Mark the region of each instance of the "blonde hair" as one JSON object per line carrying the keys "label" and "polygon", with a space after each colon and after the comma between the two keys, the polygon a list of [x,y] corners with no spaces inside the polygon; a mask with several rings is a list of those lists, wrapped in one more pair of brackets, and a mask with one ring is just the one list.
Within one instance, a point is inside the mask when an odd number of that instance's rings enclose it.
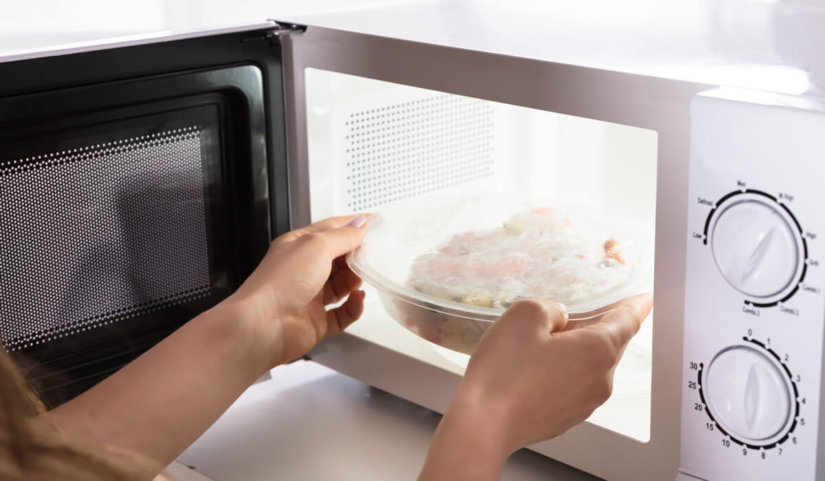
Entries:
{"label": "blonde hair", "polygon": [[69,481],[150,481],[162,470],[155,463],[137,453],[109,446],[86,446],[69,442],[50,421],[44,405],[27,385],[24,377],[0,344],[0,479],[6,480],[49,481],[58,479]]}

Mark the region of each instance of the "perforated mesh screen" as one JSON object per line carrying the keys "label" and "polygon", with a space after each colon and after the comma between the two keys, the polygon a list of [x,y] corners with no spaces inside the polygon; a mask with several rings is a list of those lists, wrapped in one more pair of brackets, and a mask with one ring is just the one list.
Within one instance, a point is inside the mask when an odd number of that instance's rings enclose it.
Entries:
{"label": "perforated mesh screen", "polygon": [[348,207],[353,211],[363,211],[393,201],[429,192],[492,175],[494,162],[493,151],[493,109],[487,102],[448,94],[438,94],[431,97],[353,112],[346,123],[346,175]]}
{"label": "perforated mesh screen", "polygon": [[8,350],[12,351],[156,310],[170,305],[206,295],[210,288],[209,260],[200,130],[195,126],[12,161],[0,164],[0,337]]}

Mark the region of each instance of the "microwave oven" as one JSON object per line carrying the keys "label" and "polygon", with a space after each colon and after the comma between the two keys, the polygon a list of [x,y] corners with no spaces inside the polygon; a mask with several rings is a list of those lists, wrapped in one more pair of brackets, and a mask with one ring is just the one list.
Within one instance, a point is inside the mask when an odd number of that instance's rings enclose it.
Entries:
{"label": "microwave oven", "polygon": [[[0,67],[0,336],[48,402],[55,405],[87,388],[232,291],[253,268],[274,236],[322,217],[379,209],[385,205],[445,192],[456,194],[519,192],[587,206],[639,227],[650,244],[655,310],[617,368],[613,396],[586,422],[530,449],[609,480],[668,479],[690,480],[825,479],[825,463],[818,444],[825,436],[822,417],[823,274],[819,265],[822,199],[816,180],[818,160],[825,157],[825,107],[815,95],[791,95],[732,88],[716,83],[528,58],[319,26],[270,22],[252,27],[6,60]],[[346,333],[318,344],[310,359],[425,407],[444,412],[468,360],[416,337],[390,319],[370,290],[365,313]]]}

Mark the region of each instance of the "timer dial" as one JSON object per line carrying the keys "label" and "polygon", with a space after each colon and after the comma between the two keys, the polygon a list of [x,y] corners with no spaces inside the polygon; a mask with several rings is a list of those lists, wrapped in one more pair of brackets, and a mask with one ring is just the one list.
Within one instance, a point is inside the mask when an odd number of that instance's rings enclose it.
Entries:
{"label": "timer dial", "polygon": [[718,268],[730,285],[746,295],[756,298],[766,298],[777,295],[785,289],[794,281],[800,265],[800,255],[796,233],[788,221],[775,206],[759,200],[751,199],[736,202],[726,207],[718,216],[711,234],[711,243],[714,259]]}
{"label": "timer dial", "polygon": [[785,431],[791,419],[793,403],[791,389],[791,381],[772,359],[759,350],[746,346],[734,346],[719,353],[709,366],[702,388],[705,393],[708,406],[717,422],[732,436],[749,444],[760,445],[767,444]]}

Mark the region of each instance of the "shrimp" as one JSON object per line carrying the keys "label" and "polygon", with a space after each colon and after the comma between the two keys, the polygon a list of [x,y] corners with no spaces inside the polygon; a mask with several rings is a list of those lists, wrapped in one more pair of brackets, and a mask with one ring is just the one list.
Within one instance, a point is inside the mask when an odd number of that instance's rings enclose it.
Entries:
{"label": "shrimp", "polygon": [[616,261],[619,265],[625,265],[625,260],[622,255],[619,246],[619,242],[612,237],[605,241],[603,246],[605,254],[605,260],[612,259]]}

